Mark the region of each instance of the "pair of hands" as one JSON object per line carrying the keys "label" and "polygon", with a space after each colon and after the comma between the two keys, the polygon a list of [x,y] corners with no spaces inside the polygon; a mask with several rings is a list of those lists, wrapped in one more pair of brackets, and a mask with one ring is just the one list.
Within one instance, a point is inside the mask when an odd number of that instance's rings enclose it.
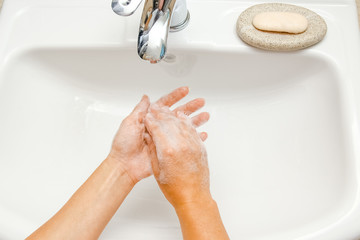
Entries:
{"label": "pair of hands", "polygon": [[133,187],[137,182],[153,173],[164,195],[174,207],[178,216],[182,231],[184,240],[203,239],[229,240],[229,238],[222,222],[219,210],[216,203],[211,196],[209,186],[209,172],[207,164],[207,157],[203,142],[207,137],[206,132],[198,133],[195,128],[208,121],[210,114],[203,112],[192,118],[187,117],[201,108],[205,103],[203,99],[196,99],[171,111],[170,107],[188,94],[189,89],[184,86],[161,98],[155,103],[151,105],[148,97],[145,95],[129,116],[123,121],[115,138],[109,155],[86,181],[57,213],[26,239],[97,239],[109,221]]}
{"label": "pair of hands", "polygon": [[210,197],[209,182],[209,174],[206,151],[202,142],[206,140],[207,136],[206,132],[198,133],[195,128],[200,126],[209,120],[209,114],[205,112],[201,113],[191,118],[187,117],[205,105],[205,100],[200,98],[191,101],[171,111],[170,107],[186,96],[190,90],[186,87],[182,87],[161,98],[156,102],[152,104],[147,96],[143,97],[140,102],[134,109],[132,113],[123,121],[114,139],[111,151],[109,157],[113,158],[120,162],[128,175],[134,184],[153,173],[161,189],[165,196],[174,207],[180,206],[196,200],[201,196]]}

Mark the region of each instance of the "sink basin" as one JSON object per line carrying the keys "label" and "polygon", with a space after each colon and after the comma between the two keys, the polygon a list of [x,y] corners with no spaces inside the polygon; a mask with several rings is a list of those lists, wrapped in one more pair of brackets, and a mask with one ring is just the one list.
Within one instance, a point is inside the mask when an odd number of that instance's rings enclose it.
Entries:
{"label": "sink basin", "polygon": [[[289,53],[273,53],[253,49],[238,40],[234,31],[236,16],[252,3],[230,1],[224,4],[216,1],[208,2],[209,12],[201,14],[212,14],[216,9],[223,14],[212,20],[215,28],[226,22],[229,26],[219,30],[225,36],[216,36],[209,42],[204,41],[210,34],[205,26],[203,36],[199,36],[196,29],[201,25],[200,3],[189,1],[193,19],[188,29],[169,37],[169,59],[159,64],[151,65],[139,59],[135,50],[136,16],[128,19],[119,19],[111,15],[102,1],[90,1],[88,6],[80,8],[75,2],[67,1],[56,3],[63,7],[46,11],[50,3],[36,0],[34,4],[20,11],[15,7],[23,1],[6,2],[0,20],[0,33],[7,33],[7,38],[0,41],[1,50],[0,97],[0,239],[17,239],[26,237],[59,209],[107,155],[113,137],[122,119],[128,115],[143,93],[147,93],[153,101],[176,87],[186,85],[190,87],[190,98],[203,97],[207,100],[206,111],[210,111],[211,119],[203,128],[210,134],[206,144],[208,150],[212,193],[218,204],[225,225],[231,238],[252,240],[265,239],[356,239],[360,234],[355,223],[360,218],[359,183],[359,144],[358,116],[360,88],[355,80],[359,78],[359,33],[348,33],[346,28],[355,28],[354,2],[331,4],[321,2],[301,5],[317,10],[327,20],[329,31],[323,42],[307,50]],[[154,179],[150,177],[137,184],[103,233],[100,239],[181,239],[181,231],[174,211],[159,190]],[[69,20],[79,14],[89,21],[81,20],[65,29],[59,17],[68,11]],[[113,24],[109,30],[91,29],[94,13],[99,25]],[[35,25],[31,35],[23,31],[30,20]],[[61,37],[50,36],[53,28],[65,34]],[[4,23],[6,17],[12,19],[11,30]],[[104,31],[102,37],[86,38],[100,32]],[[119,24],[121,37],[113,33]],[[334,48],[340,38],[344,42]],[[351,23],[344,27],[341,22]]]}

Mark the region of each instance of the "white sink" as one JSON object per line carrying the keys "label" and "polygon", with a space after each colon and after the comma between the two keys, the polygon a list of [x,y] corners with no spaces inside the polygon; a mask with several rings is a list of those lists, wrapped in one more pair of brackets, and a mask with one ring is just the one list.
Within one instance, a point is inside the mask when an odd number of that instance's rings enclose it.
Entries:
{"label": "white sink", "polygon": [[[55,213],[107,155],[113,136],[121,121],[131,110],[144,92],[154,100],[177,86],[190,85],[191,97],[205,97],[211,121],[203,127],[210,134],[206,144],[208,150],[212,191],[231,239],[257,240],[262,239],[356,239],[360,237],[359,163],[359,146],[360,63],[359,38],[353,1],[288,2],[308,7],[324,17],[328,25],[328,33],[323,42],[307,50],[289,53],[273,53],[253,49],[239,40],[235,33],[235,21],[240,12],[255,3],[236,1],[188,1],[192,19],[188,29],[169,36],[169,52],[176,57],[175,62],[151,65],[139,59],[135,49],[139,13],[129,18],[121,18],[113,14],[109,5],[102,0],[80,1],[66,0],[62,1],[34,0],[30,3],[24,0],[7,0],[0,16],[0,40],[0,239],[17,239],[26,237]],[[150,177],[138,184],[128,197],[103,233],[101,239],[181,239],[181,233],[175,213],[159,190],[154,179]]]}

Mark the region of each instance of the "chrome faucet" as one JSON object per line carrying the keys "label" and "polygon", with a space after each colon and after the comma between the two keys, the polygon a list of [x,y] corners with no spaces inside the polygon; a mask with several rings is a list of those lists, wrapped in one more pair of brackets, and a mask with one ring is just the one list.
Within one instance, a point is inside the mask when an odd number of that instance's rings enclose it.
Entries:
{"label": "chrome faucet", "polygon": [[[165,57],[167,49],[167,44],[168,32],[175,32],[184,29],[188,24],[190,17],[186,4],[186,0],[145,0],[144,7],[140,23],[137,47],[138,51],[138,54],[142,59],[150,61],[152,63],[156,63],[160,61]],[[133,14],[143,0],[112,0],[112,10],[119,15],[126,16]]]}

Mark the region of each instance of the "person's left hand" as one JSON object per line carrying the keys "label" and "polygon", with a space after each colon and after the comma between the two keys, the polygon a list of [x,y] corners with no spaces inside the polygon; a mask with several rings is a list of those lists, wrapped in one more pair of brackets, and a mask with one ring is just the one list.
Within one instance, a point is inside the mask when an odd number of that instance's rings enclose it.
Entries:
{"label": "person's left hand", "polygon": [[141,100],[129,116],[126,117],[121,124],[119,129],[114,138],[109,157],[118,160],[122,165],[124,169],[134,183],[134,184],[144,178],[150,176],[152,172],[150,163],[149,162],[149,156],[150,152],[147,145],[144,140],[145,129],[144,122],[144,117],[148,110],[150,103],[148,96],[144,95]]}
{"label": "person's left hand", "polygon": [[[133,182],[135,184],[142,179],[152,175],[151,160],[157,158],[155,147],[150,136],[147,132],[145,127],[144,120],[145,116],[148,112],[150,104],[149,98],[145,95],[130,115],[123,120],[113,142],[109,157],[119,161]],[[170,107],[179,101],[187,95],[189,91],[188,87],[181,87],[166,95],[159,99],[155,104],[166,107]],[[189,115],[204,106],[205,102],[203,98],[197,98],[173,110],[175,112],[181,112],[187,115]],[[194,126],[200,126],[202,123],[207,121],[209,117],[208,113],[202,113],[192,118]],[[208,135],[205,133],[201,133],[200,136],[204,141]]]}

